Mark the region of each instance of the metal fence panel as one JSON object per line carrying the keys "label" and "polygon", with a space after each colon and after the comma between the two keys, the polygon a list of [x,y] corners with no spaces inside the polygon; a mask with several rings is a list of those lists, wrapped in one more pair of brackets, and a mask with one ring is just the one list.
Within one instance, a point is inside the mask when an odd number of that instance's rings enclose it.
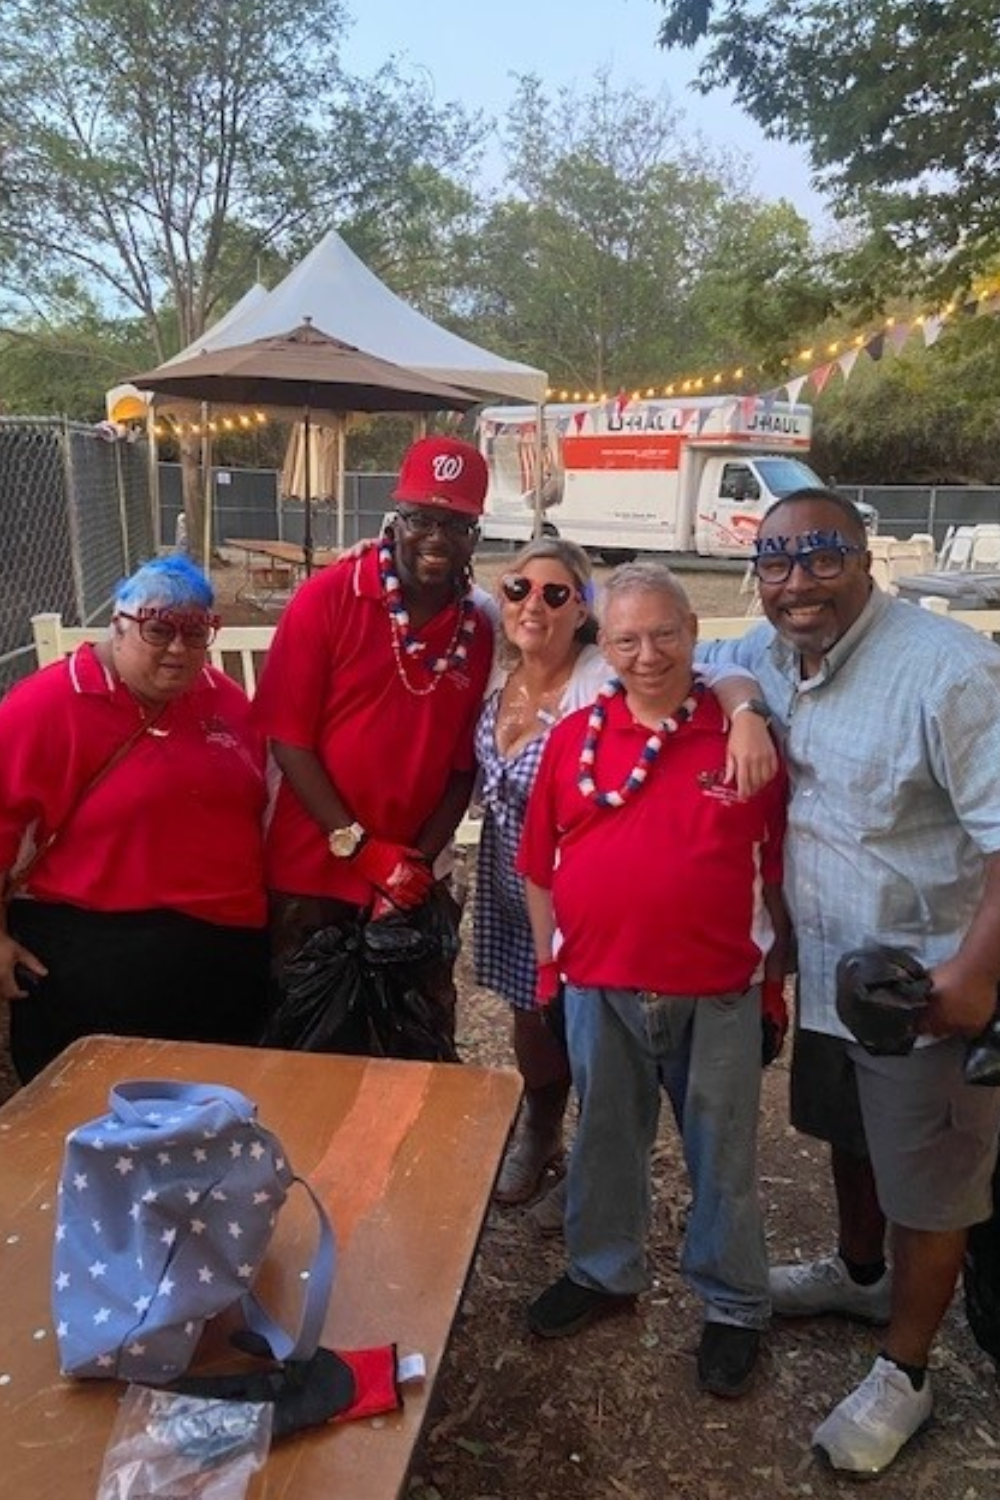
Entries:
{"label": "metal fence panel", "polygon": [[[301,543],[304,533],[304,508],[301,500],[278,501],[278,473],[269,469],[213,470],[213,518],[212,533],[215,545],[225,544],[225,538],[278,539]],[[348,472],[345,476],[344,505],[344,546],[378,535],[383,514],[392,507],[391,492],[396,480],[396,474]],[[182,510],[181,466],[171,463],[159,464],[160,501],[160,545],[174,546],[177,534],[177,522]],[[338,543],[337,505],[325,500],[312,503],[313,540],[317,547],[335,547]]]}
{"label": "metal fence panel", "polygon": [[879,513],[879,529],[883,534],[906,537],[916,532],[927,532],[933,536],[939,550],[950,526],[1000,522],[1000,489],[975,486],[853,486],[841,484],[837,488],[852,499],[864,501],[874,506]]}
{"label": "metal fence panel", "polygon": [[33,613],[56,610],[68,624],[89,624],[103,617],[118,581],[154,551],[147,444],[105,441],[93,427],[56,418],[0,418],[0,692],[35,666],[30,623]]}

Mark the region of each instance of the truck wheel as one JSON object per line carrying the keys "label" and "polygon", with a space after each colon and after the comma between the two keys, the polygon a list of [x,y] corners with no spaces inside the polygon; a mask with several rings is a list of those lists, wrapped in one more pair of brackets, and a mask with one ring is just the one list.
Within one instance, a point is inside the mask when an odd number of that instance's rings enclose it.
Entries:
{"label": "truck wheel", "polygon": [[637,552],[631,549],[605,548],[597,550],[597,554],[601,561],[607,565],[613,567],[621,564],[630,563],[636,560]]}

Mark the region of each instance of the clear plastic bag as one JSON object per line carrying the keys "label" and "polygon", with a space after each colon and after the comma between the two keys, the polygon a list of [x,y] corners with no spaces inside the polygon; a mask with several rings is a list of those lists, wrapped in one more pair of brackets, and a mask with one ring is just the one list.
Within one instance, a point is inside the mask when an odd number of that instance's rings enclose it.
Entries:
{"label": "clear plastic bag", "polygon": [[98,1487],[97,1500],[243,1500],[251,1477],[265,1462],[270,1446],[273,1409],[271,1404],[204,1399],[131,1384],[124,1395],[107,1448]]}

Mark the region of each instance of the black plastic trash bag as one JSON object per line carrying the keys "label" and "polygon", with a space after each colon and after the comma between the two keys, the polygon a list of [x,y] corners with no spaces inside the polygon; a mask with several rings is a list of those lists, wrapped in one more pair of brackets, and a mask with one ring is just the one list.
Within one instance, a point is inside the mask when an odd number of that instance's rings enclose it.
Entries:
{"label": "black plastic trash bag", "polygon": [[368,923],[363,932],[364,952],[371,992],[370,1013],[374,1032],[383,1056],[429,1061],[459,1061],[452,1036],[453,1024],[437,994],[441,987],[442,975],[454,960],[458,946],[457,928],[442,904],[429,901],[412,913],[396,914]]}
{"label": "black plastic trash bag", "polygon": [[458,947],[457,921],[448,902],[432,897],[414,912],[395,914],[345,930],[331,925],[314,932],[285,964],[280,998],[262,1036],[261,1045],[296,1050],[439,1061],[459,1061],[453,1039],[453,1016],[442,996]]}
{"label": "black plastic trash bag", "polygon": [[317,1052],[367,1053],[370,1029],[366,971],[362,951],[362,928],[345,930],[330,925],[312,933],[285,964],[280,997],[261,1038],[261,1046]]}

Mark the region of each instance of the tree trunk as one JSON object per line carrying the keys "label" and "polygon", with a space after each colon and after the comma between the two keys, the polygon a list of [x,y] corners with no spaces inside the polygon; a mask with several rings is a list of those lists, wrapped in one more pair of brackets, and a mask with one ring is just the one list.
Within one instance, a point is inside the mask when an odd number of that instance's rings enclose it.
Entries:
{"label": "tree trunk", "polygon": [[180,444],[180,453],[183,509],[186,525],[186,549],[194,562],[204,568],[208,565],[204,552],[205,513],[204,480],[201,462],[202,449],[200,437],[184,437]]}

